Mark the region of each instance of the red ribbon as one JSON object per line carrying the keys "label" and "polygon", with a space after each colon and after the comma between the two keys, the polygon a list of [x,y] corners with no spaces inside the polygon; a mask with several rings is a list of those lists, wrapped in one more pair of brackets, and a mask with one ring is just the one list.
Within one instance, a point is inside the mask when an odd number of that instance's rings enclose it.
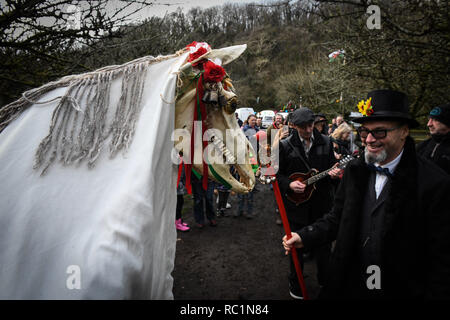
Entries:
{"label": "red ribbon", "polygon": [[[194,151],[194,122],[193,124],[191,134],[191,138],[190,157],[190,163],[185,163],[186,184],[186,187],[188,194],[192,194],[191,178],[192,168],[193,159]],[[195,122],[196,115],[195,111],[194,114],[194,120]]]}
{"label": "red ribbon", "polygon": [[207,190],[208,184],[208,165],[204,159],[204,151],[207,147],[209,141],[203,141],[204,134],[207,130],[206,119],[207,115],[206,108],[202,100],[204,94],[203,81],[203,74],[201,74],[198,80],[197,86],[196,99],[196,108],[194,109],[193,122],[191,136],[191,145],[190,164],[185,164],[186,182],[186,186],[188,194],[192,194],[191,178],[192,168],[194,162],[195,140],[195,123],[200,116],[202,123],[202,162],[203,172],[202,185],[204,190]]}
{"label": "red ribbon", "polygon": [[207,115],[206,108],[202,100],[203,98],[204,93],[203,82],[203,73],[198,80],[197,89],[197,103],[199,104],[200,108],[201,117],[202,125],[202,155],[203,177],[203,189],[207,191],[208,181],[208,165],[205,161],[204,156],[204,151],[207,147],[208,143],[208,141],[204,141],[203,137],[207,129],[206,120]]}
{"label": "red ribbon", "polygon": [[192,194],[191,177],[192,167],[193,166],[189,164],[185,164],[186,182],[186,187],[188,194]]}

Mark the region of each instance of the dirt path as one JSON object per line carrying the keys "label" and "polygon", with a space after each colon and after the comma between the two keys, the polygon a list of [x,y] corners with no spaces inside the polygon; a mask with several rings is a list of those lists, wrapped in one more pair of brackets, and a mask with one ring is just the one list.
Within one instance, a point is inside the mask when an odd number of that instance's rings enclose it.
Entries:
{"label": "dirt path", "polygon": [[[284,234],[283,227],[275,223],[276,218],[275,209],[276,205],[272,191],[269,186],[258,184],[256,188],[260,191],[254,194],[254,211],[258,215],[250,220],[243,217],[222,217],[217,219],[218,223],[217,227],[206,226],[202,229],[196,228],[192,211],[192,200],[190,196],[186,196],[183,219],[194,227],[188,232],[183,233],[178,231],[177,250],[173,275],[174,279],[174,297],[178,300],[188,299],[199,300],[233,300],[237,299],[260,300],[291,300],[288,290],[288,284],[287,277],[289,268],[287,258],[281,245],[281,239]],[[313,298],[317,295],[318,289],[315,274],[314,263],[306,260],[304,273],[309,295]],[[238,196],[230,196],[229,202],[233,206],[227,211],[232,215],[237,209]]]}

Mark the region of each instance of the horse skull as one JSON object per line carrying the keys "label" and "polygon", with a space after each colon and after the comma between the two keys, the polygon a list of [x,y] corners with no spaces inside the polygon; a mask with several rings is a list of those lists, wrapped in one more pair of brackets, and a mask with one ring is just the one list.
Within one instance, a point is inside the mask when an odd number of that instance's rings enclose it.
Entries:
{"label": "horse skull", "polygon": [[[255,179],[250,160],[252,156],[256,157],[256,153],[236,122],[235,112],[237,105],[237,97],[234,92],[229,78],[217,83],[204,83],[205,95],[203,101],[205,102],[207,115],[205,122],[208,129],[204,136],[201,135],[200,122],[194,123],[194,112],[196,112],[197,92],[197,82],[191,80],[197,71],[188,63],[182,70],[181,78],[184,85],[177,99],[176,105],[175,128],[183,130],[186,134],[183,138],[183,143],[179,143],[174,146],[178,151],[183,150],[185,157],[187,148],[190,152],[190,136],[193,126],[195,126],[194,160],[193,169],[203,175],[203,169],[201,157],[205,155],[206,161],[209,165],[208,173],[210,178],[221,183],[226,182],[232,190],[241,193],[246,193],[252,190],[255,184]],[[245,46],[236,46],[210,51],[207,55],[207,59],[218,58],[226,63],[230,62],[237,57],[245,50]],[[240,182],[229,171],[233,165],[240,177]],[[202,145],[202,140],[208,140],[208,147],[203,150]]]}

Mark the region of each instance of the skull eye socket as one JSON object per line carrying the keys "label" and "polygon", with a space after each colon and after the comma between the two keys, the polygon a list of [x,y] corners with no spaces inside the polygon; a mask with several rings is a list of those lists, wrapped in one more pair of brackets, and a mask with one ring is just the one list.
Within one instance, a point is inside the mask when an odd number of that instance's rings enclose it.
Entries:
{"label": "skull eye socket", "polygon": [[237,108],[238,102],[235,96],[229,100],[227,102],[224,108],[227,113],[229,114],[233,114]]}

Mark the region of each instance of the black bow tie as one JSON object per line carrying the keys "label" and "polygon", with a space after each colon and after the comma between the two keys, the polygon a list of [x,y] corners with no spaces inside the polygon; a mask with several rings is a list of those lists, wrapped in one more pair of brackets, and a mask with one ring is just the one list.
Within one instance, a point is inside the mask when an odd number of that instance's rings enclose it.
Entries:
{"label": "black bow tie", "polygon": [[388,168],[383,168],[379,166],[376,166],[372,164],[368,164],[367,167],[370,169],[368,170],[374,171],[392,178],[393,176],[390,172]]}

